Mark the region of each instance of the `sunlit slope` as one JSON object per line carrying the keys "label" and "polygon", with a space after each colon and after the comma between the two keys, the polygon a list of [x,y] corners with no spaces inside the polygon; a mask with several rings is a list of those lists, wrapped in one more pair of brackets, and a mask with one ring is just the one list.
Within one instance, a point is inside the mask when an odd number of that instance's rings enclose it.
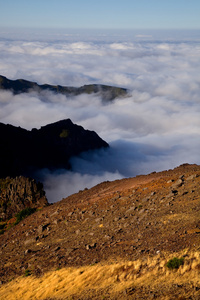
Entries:
{"label": "sunlit slope", "polygon": [[168,253],[162,256],[158,255],[144,260],[140,259],[135,261],[106,262],[99,264],[75,268],[71,267],[49,272],[39,278],[33,276],[27,277],[20,277],[7,284],[2,286],[0,290],[0,299],[8,300],[51,299],[136,299],[151,299],[155,298],[164,299],[188,299],[189,295],[193,299],[199,299],[200,295],[200,252],[190,252],[186,249],[181,253],[173,253],[178,257],[184,257],[184,264],[177,269],[170,270],[166,266],[168,260],[174,257]]}

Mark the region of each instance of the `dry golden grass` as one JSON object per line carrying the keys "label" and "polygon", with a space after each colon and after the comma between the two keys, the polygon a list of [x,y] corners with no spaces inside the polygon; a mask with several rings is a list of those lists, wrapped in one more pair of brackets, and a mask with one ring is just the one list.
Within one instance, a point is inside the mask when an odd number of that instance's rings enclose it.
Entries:
{"label": "dry golden grass", "polygon": [[[200,252],[189,252],[186,250],[183,252],[170,255],[166,254],[161,256],[149,257],[142,260],[114,263],[97,264],[93,266],[87,266],[76,268],[68,268],[49,272],[39,279],[32,276],[18,278],[7,284],[3,285],[0,289],[0,299],[9,300],[34,300],[39,299],[41,300],[50,298],[59,299],[69,299],[73,295],[77,296],[88,292],[86,290],[109,290],[109,293],[115,295],[118,293],[131,286],[151,286],[152,288],[155,286],[169,286],[173,284],[179,284],[192,283],[194,286],[200,284]],[[177,270],[167,270],[166,265],[167,261],[175,256],[180,257],[184,255],[185,257],[184,265]]]}

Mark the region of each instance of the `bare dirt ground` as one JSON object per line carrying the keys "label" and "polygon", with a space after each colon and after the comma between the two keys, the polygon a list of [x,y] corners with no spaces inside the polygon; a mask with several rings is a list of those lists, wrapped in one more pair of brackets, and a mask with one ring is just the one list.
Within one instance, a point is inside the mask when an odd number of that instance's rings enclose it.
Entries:
{"label": "bare dirt ground", "polygon": [[[75,270],[87,274],[86,268],[93,267],[93,274],[98,274],[101,279],[97,285],[93,284],[93,288],[88,284],[77,290],[70,290],[70,280],[68,284],[68,292],[61,294],[52,292],[51,297],[43,292],[39,298],[25,294],[19,299],[155,299],[200,299],[200,263],[199,259],[200,247],[200,166],[184,164],[172,170],[115,181],[102,183],[88,190],[84,190],[31,215],[10,229],[0,236],[0,253],[1,257],[0,268],[0,278],[1,282],[0,299],[16,299],[20,293],[16,289],[15,298],[5,294],[11,284],[22,278],[23,282],[32,278],[39,279],[41,284],[48,271]],[[186,264],[178,270],[170,271],[165,268],[167,260],[178,255],[184,256]],[[108,266],[114,270],[107,279],[108,285],[101,285],[102,279],[100,270],[104,265],[104,271]],[[74,273],[77,280],[81,274]],[[115,278],[115,283],[110,282],[111,278]],[[141,264],[138,270],[135,264]],[[90,283],[95,279],[91,277]],[[159,277],[161,281],[156,283]],[[121,282],[126,282],[125,286]],[[152,265],[153,260],[156,264]]]}

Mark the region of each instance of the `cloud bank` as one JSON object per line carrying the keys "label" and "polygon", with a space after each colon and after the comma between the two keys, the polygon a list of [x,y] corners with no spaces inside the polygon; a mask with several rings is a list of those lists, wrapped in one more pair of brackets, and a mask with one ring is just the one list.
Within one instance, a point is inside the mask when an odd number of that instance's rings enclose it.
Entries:
{"label": "cloud bank", "polygon": [[41,174],[50,203],[86,187],[90,187],[102,181],[132,176],[172,168],[182,163],[200,163],[199,149],[200,145],[200,74],[199,44],[194,41],[166,41],[153,39],[128,41],[113,40],[109,42],[107,37],[106,42],[95,40],[86,41],[76,37],[77,41],[66,40],[46,41],[6,40],[0,38],[0,74],[12,79],[22,78],[38,82],[40,84],[46,83],[70,86],[79,86],[92,83],[98,83],[125,87],[130,90],[130,98],[118,99],[106,105],[98,95],[80,95],[76,97],[66,97],[62,95],[56,95],[48,91],[38,94],[36,92],[14,95],[10,92],[0,92],[0,122],[8,123],[28,129],[45,125],[62,119],[69,118],[75,123],[82,125],[86,129],[94,130],[111,145],[110,149],[81,154],[80,158],[72,158],[73,172],[65,172],[61,170],[53,174],[46,170]]}

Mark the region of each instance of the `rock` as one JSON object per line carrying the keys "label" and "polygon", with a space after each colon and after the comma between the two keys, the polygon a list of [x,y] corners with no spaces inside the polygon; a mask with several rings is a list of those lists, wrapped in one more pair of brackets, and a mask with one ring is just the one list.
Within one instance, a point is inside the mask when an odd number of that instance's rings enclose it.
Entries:
{"label": "rock", "polygon": [[104,219],[100,218],[96,218],[95,221],[96,222],[98,223],[102,221]]}
{"label": "rock", "polygon": [[43,225],[42,224],[38,226],[38,227],[37,231],[39,235],[43,233],[42,232],[48,228],[49,224],[50,223]]}
{"label": "rock", "polygon": [[36,242],[36,239],[34,238],[30,239],[24,241],[24,245],[26,245],[31,244]]}
{"label": "rock", "polygon": [[66,250],[66,254],[67,256],[76,249],[73,248],[69,248]]}
{"label": "rock", "polygon": [[168,180],[167,183],[171,183],[175,181],[173,180]]}
{"label": "rock", "polygon": [[107,235],[104,236],[104,237],[109,240],[111,239],[111,236]]}
{"label": "rock", "polygon": [[52,222],[56,225],[58,225],[59,222],[60,224],[61,220],[59,219],[57,219]]}
{"label": "rock", "polygon": [[[174,194],[171,190],[170,193],[166,195],[166,198],[169,198],[174,197]],[[160,202],[161,202],[161,201],[160,200]]]}
{"label": "rock", "polygon": [[143,204],[144,203],[148,201],[149,201],[149,197],[146,197],[142,199]]}
{"label": "rock", "polygon": [[88,244],[85,246],[87,251],[88,250],[95,248],[97,244],[95,243],[91,244]]}
{"label": "rock", "polygon": [[94,211],[90,211],[88,212],[89,216],[91,216],[95,215],[95,212]]}
{"label": "rock", "polygon": [[67,216],[69,217],[73,215],[74,213],[75,212],[70,212],[70,214],[69,212]]}
{"label": "rock", "polygon": [[171,192],[173,195],[177,195],[178,194],[178,190],[174,188],[171,190]]}
{"label": "rock", "polygon": [[56,252],[61,249],[60,248],[59,246],[55,248],[54,247],[53,251]]}
{"label": "rock", "polygon": [[118,234],[123,233],[123,229],[121,227],[119,228],[114,230],[115,233]]}
{"label": "rock", "polygon": [[176,180],[174,184],[173,182],[173,185],[170,187],[173,189],[175,189],[182,186],[183,182],[183,181],[180,177],[177,181]]}
{"label": "rock", "polygon": [[133,212],[136,208],[135,209],[135,205],[133,206],[131,206],[125,213],[125,214],[129,214]]}
{"label": "rock", "polygon": [[89,250],[90,249],[90,245],[86,245],[86,250]]}
{"label": "rock", "polygon": [[41,225],[39,226],[37,232],[38,230],[38,234],[41,234],[43,232],[44,228],[44,227],[45,226]]}
{"label": "rock", "polygon": [[22,176],[13,178],[0,179],[0,218],[6,220],[11,218],[21,211],[26,208],[36,208],[40,207],[41,208],[47,206],[48,202],[46,198],[42,183],[36,181],[36,180]]}
{"label": "rock", "polygon": [[183,191],[182,193],[182,197],[183,196],[189,193],[188,191]]}
{"label": "rock", "polygon": [[93,265],[98,263],[99,262],[98,259],[94,259],[91,264]]}
{"label": "rock", "polygon": [[194,175],[190,175],[190,176],[185,179],[187,180],[192,180],[197,177],[199,176],[196,174],[192,174]]}
{"label": "rock", "polygon": [[120,197],[120,201],[125,201],[129,200],[129,197]]}

